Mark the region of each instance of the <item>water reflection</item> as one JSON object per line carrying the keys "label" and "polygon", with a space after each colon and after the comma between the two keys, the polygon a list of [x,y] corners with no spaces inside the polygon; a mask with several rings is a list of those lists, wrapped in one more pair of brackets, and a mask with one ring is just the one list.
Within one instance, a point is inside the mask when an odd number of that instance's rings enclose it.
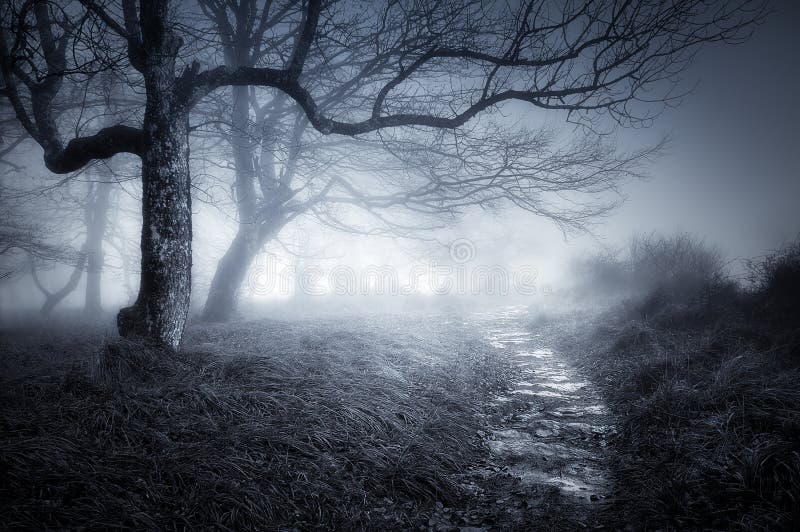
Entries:
{"label": "water reflection", "polygon": [[497,349],[513,349],[519,377],[509,392],[495,398],[494,404],[501,405],[514,401],[519,404],[518,411],[505,423],[494,430],[489,444],[491,452],[512,464],[508,471],[525,483],[558,487],[563,495],[586,501],[596,501],[605,496],[610,488],[603,452],[606,437],[613,429],[609,422],[607,409],[592,386],[554,350],[542,345],[542,337],[527,330],[525,309],[517,308],[504,311],[475,314],[475,324],[486,331],[484,338]]}

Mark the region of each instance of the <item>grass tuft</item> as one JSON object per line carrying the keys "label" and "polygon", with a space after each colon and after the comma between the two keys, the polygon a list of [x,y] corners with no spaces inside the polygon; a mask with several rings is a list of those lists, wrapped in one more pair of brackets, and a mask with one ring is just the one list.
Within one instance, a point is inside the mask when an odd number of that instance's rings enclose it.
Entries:
{"label": "grass tuft", "polygon": [[458,478],[485,450],[477,431],[485,429],[479,408],[490,391],[505,385],[506,363],[469,334],[411,318],[393,323],[365,319],[354,325],[340,322],[259,322],[191,330],[186,350],[171,358],[155,348],[119,339],[92,353],[91,343],[67,353],[73,363],[50,365],[51,356],[29,349],[18,357],[41,357],[28,365],[30,372],[6,379],[0,392],[0,426],[4,435],[0,445],[0,527],[5,528],[72,528],[93,527],[262,529],[291,528],[416,528],[415,517],[438,500],[446,504],[462,496]]}
{"label": "grass tuft", "polygon": [[[694,264],[705,264],[698,282],[673,291],[664,291],[665,282],[650,282],[650,289],[637,298],[630,299],[596,319],[599,325],[586,331],[584,318],[574,324],[576,333],[564,349],[575,354],[592,378],[601,386],[608,401],[620,420],[612,448],[617,490],[615,504],[606,512],[610,527],[623,528],[631,522],[644,529],[792,530],[800,520],[800,366],[800,345],[795,317],[796,299],[783,297],[800,287],[800,248],[796,245],[767,258],[757,265],[752,291],[716,275],[717,256],[684,239],[653,239],[659,257],[667,256],[672,271],[691,271]],[[686,264],[669,255],[677,243],[690,252]]]}

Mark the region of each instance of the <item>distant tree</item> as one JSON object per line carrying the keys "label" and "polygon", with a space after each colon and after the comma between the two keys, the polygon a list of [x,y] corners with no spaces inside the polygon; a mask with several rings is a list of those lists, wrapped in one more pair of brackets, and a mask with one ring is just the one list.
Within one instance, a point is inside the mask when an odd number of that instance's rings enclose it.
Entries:
{"label": "distant tree", "polygon": [[672,235],[646,234],[635,235],[631,240],[628,249],[632,282],[642,290],[660,290],[675,296],[702,292],[702,288],[719,281],[724,278],[726,263],[720,250],[696,236],[689,233],[680,232]]}
{"label": "distant tree", "polygon": [[2,268],[0,272],[0,280],[7,280],[29,273],[27,262],[11,255],[15,253],[50,261],[63,259],[70,253],[63,246],[54,244],[47,239],[50,229],[45,226],[28,221],[17,209],[5,207],[0,212],[0,257],[2,257]]}
{"label": "distant tree", "polygon": [[39,277],[36,261],[30,256],[30,273],[36,287],[46,299],[40,309],[40,313],[44,316],[48,316],[63,299],[76,290],[85,269],[86,261],[86,253],[84,248],[79,251],[77,260],[67,281],[62,287],[55,291],[51,291],[43,285]]}
{"label": "distant tree", "polygon": [[106,237],[106,233],[112,188],[112,182],[96,182],[93,187],[86,210],[86,285],[84,309],[84,313],[91,316],[102,312],[102,276],[105,264],[103,244]]}
{"label": "distant tree", "polygon": [[[103,242],[106,237],[107,218],[111,203],[112,182],[90,181],[85,183],[39,186],[28,192],[17,192],[17,197],[36,209],[35,216],[47,218],[50,222],[45,228],[40,225],[35,233],[30,233],[29,240],[34,236],[43,242],[36,247],[17,245],[16,249],[27,254],[27,262],[21,271],[30,274],[35,286],[46,299],[39,311],[45,316],[53,311],[57,305],[77,289],[85,271],[86,274],[84,312],[88,315],[95,315],[101,311],[101,281],[104,264],[103,253]],[[39,275],[40,269],[68,265],[72,271],[64,285],[56,290],[46,287]],[[19,222],[34,227],[33,222],[24,222],[34,217],[29,214],[18,213]],[[80,193],[75,193],[76,188],[83,189]],[[51,251],[43,254],[42,249]]]}
{"label": "distant tree", "polygon": [[[190,5],[158,0],[52,2],[37,0],[5,2],[0,13],[0,70],[3,80],[2,90],[27,133],[43,147],[45,165],[55,173],[70,173],[93,161],[126,152],[142,158],[143,215],[140,289],[136,304],[121,311],[117,320],[122,336],[138,336],[175,348],[179,347],[188,312],[191,283],[191,191],[189,171],[189,115],[199,102],[223,86],[263,86],[282,91],[303,109],[312,127],[323,134],[358,135],[395,127],[458,128],[479,115],[516,99],[542,109],[565,111],[570,119],[591,126],[606,116],[624,124],[653,119],[651,102],[670,100],[676,77],[703,43],[741,39],[764,13],[762,1],[653,0],[571,3],[534,0],[517,4],[469,1],[430,2],[288,2],[297,9],[276,10],[287,46],[268,50],[263,61],[271,66],[229,66],[206,47],[212,28],[199,28]],[[114,124],[87,135],[52,110],[65,85],[89,86],[95,72],[116,70],[120,81],[143,90],[146,102],[129,116],[138,125]],[[331,91],[343,96],[333,107],[319,105]],[[67,143],[62,138],[67,130],[78,133]],[[355,62],[338,60],[355,54]],[[251,10],[257,6],[252,0],[245,5]]]}
{"label": "distant tree", "polygon": [[[417,238],[453,219],[474,204],[487,209],[509,203],[550,219],[566,230],[578,228],[615,205],[614,197],[599,198],[603,193],[614,191],[622,177],[637,175],[642,162],[654,151],[650,149],[623,155],[598,140],[581,136],[558,145],[556,134],[546,129],[535,133],[519,130],[509,133],[497,127],[487,127],[479,132],[459,131],[416,139],[323,141],[296,106],[269,99],[261,106],[251,92],[250,105],[255,110],[251,118],[233,116],[227,128],[219,132],[230,145],[235,179],[232,189],[238,224],[237,234],[216,267],[203,312],[204,319],[215,321],[229,320],[236,307],[237,295],[257,252],[278,235],[287,224],[301,216],[343,231]],[[356,226],[346,218],[354,209],[366,214],[366,221]]]}
{"label": "distant tree", "polygon": [[[59,253],[37,253],[16,245],[16,250],[26,251],[28,261],[22,261],[24,272],[30,274],[36,287],[46,299],[40,311],[46,315],[75,290],[86,272],[84,313],[94,316],[102,310],[101,298],[102,274],[104,267],[103,243],[105,238],[114,185],[117,179],[110,165],[97,163],[84,168],[78,173],[57,181],[41,178],[39,171],[27,168],[25,162],[30,156],[31,141],[25,131],[11,123],[4,116],[9,138],[13,138],[13,149],[0,151],[0,162],[9,168],[4,181],[7,194],[1,199],[7,207],[17,211],[18,223],[38,228],[37,235],[52,249],[59,249]],[[87,121],[109,122],[114,114],[114,88],[110,78],[106,76],[101,87],[104,94],[97,94],[95,100],[80,109],[87,114]],[[38,275],[43,267],[48,269],[68,265],[73,270],[63,286],[56,290],[46,287]],[[14,209],[13,202],[21,202],[26,206],[24,210]],[[65,112],[70,106],[63,106],[60,112]],[[74,243],[82,238],[83,242],[79,246]],[[41,223],[47,219],[46,230]]]}
{"label": "distant tree", "polygon": [[[30,273],[36,286],[47,299],[40,310],[44,314],[49,313],[59,302],[76,288],[84,271],[86,256],[84,250],[75,250],[70,241],[60,239],[58,223],[53,220],[42,221],[45,201],[39,198],[34,202],[18,191],[3,187],[0,197],[2,201],[0,220],[0,258],[2,258],[3,269],[0,279],[8,281]],[[53,292],[44,287],[38,276],[37,264],[46,264],[52,266],[58,264],[70,266],[74,271],[63,288]],[[24,208],[19,208],[13,201],[20,201],[25,198]],[[61,202],[66,204],[61,208],[66,211],[72,210],[69,202]],[[35,214],[30,213],[32,207]]]}

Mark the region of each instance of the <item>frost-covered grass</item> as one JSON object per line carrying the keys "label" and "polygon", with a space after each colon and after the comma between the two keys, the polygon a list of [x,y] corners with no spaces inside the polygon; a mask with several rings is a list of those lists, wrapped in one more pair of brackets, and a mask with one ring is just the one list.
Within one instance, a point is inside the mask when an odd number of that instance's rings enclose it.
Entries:
{"label": "frost-covered grass", "polygon": [[603,389],[610,405],[619,418],[618,433],[612,447],[617,494],[607,514],[611,528],[623,528],[631,523],[636,529],[665,530],[795,530],[800,520],[800,325],[800,300],[785,297],[800,287],[800,256],[796,246],[769,258],[756,271],[756,288],[747,291],[721,278],[680,296],[655,289],[591,320],[585,315],[578,320],[550,320],[551,327],[564,326],[570,333],[561,332],[565,350],[577,356],[585,369]]}
{"label": "frost-covered grass", "polygon": [[610,514],[617,525],[640,522],[648,529],[782,530],[792,528],[800,519],[800,409],[798,345],[754,344],[750,329],[724,320],[700,327],[655,325],[642,320],[619,322],[601,327],[571,350],[583,355],[584,368],[605,388],[612,410],[620,416],[619,432],[613,446],[613,463],[618,487],[616,511]]}
{"label": "frost-covered grass", "polygon": [[49,332],[28,330],[4,331],[1,345],[3,378],[0,388],[0,528],[75,528],[90,527],[267,529],[284,528],[417,528],[438,501],[446,505],[462,496],[459,477],[485,450],[478,431],[487,430],[479,408],[488,395],[505,384],[506,362],[464,328],[434,319],[395,316],[390,319],[370,318],[318,321],[257,321],[225,326],[192,326],[183,353],[172,358],[139,344],[114,339],[102,346],[102,333],[71,327]]}

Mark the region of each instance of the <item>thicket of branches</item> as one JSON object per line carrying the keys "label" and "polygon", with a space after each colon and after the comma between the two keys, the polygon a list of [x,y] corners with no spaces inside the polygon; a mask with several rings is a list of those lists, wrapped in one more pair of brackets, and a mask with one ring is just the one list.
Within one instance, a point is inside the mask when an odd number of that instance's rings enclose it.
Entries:
{"label": "thicket of branches", "polygon": [[[138,300],[119,314],[120,333],[178,347],[186,320],[191,289],[191,201],[190,138],[209,121],[227,121],[237,175],[235,199],[240,216],[259,201],[253,183],[261,185],[261,209],[279,220],[307,211],[330,223],[341,223],[329,206],[346,203],[377,215],[379,227],[405,229],[380,212],[397,207],[425,215],[454,214],[465,204],[510,204],[550,217],[564,227],[579,226],[609,205],[595,200],[616,187],[620,178],[638,173],[638,164],[651,153],[620,154],[596,136],[611,124],[646,125],[680,96],[679,76],[703,44],[744,40],[765,11],[761,0],[565,2],[542,0],[508,3],[455,0],[444,2],[283,1],[260,4],[254,0],[181,2],[80,0],[65,2],[7,1],[0,11],[0,90],[22,132],[43,148],[45,167],[59,175],[78,171],[95,160],[127,153],[142,159],[141,279]],[[281,183],[264,159],[282,149],[291,154],[296,136],[289,132],[276,143],[270,135],[252,136],[253,129],[265,129],[258,110],[268,109],[267,128],[279,133],[278,102],[291,100],[295,123],[324,136],[362,137],[396,157],[413,175],[383,172],[355,182],[338,171],[309,186]],[[577,141],[562,144],[545,131],[500,128],[486,117],[524,104],[584,127]],[[230,90],[232,109],[209,118],[206,104]],[[99,119],[108,115],[108,86],[115,85],[113,120]],[[348,148],[347,166],[357,159],[351,155],[358,148]],[[257,178],[255,161],[269,180]],[[250,234],[241,237],[248,243],[259,242]],[[243,221],[262,224],[261,217]]]}

